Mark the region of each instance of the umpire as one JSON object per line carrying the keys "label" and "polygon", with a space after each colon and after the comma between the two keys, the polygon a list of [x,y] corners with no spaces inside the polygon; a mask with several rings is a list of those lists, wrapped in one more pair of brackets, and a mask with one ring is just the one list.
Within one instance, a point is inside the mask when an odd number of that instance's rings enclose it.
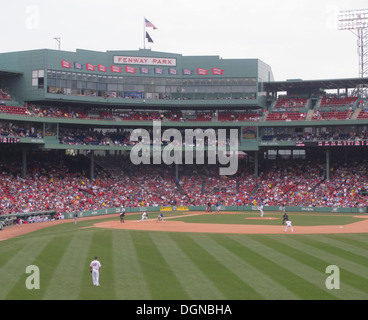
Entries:
{"label": "umpire", "polygon": [[122,223],[126,222],[124,220],[125,215],[125,211],[122,211],[120,214],[120,222]]}
{"label": "umpire", "polygon": [[283,217],[282,225],[284,225],[285,221],[289,220],[288,215],[287,216],[286,212],[284,212]]}

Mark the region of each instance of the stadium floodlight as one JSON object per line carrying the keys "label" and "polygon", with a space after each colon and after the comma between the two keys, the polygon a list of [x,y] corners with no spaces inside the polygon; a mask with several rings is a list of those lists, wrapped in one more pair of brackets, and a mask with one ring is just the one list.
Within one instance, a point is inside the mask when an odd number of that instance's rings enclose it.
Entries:
{"label": "stadium floodlight", "polygon": [[368,9],[364,9],[366,10],[359,10],[343,11],[339,12],[338,17],[338,30],[355,30],[364,29],[368,28]]}
{"label": "stadium floodlight", "polygon": [[[359,76],[362,78],[368,77],[368,9],[364,9],[360,10],[353,10],[343,11],[339,12],[338,17],[338,30],[348,30],[354,33],[358,38],[357,44],[358,48],[359,62]],[[367,88],[363,88],[362,94],[366,96],[367,94]]]}

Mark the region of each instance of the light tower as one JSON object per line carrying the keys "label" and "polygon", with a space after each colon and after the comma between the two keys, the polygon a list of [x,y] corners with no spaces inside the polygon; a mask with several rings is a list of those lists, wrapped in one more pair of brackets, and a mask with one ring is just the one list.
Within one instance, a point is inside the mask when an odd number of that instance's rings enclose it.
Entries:
{"label": "light tower", "polygon": [[61,38],[60,37],[56,37],[52,39],[55,40],[56,40],[58,44],[58,49],[60,52],[61,48]]}
{"label": "light tower", "polygon": [[[363,9],[361,10],[353,10],[343,11],[339,12],[338,17],[338,30],[348,30],[352,32],[358,38],[357,43],[358,52],[359,58],[359,76],[362,78],[368,78],[368,9]],[[368,88],[367,87],[363,88],[357,88],[363,96],[367,97],[368,92]]]}

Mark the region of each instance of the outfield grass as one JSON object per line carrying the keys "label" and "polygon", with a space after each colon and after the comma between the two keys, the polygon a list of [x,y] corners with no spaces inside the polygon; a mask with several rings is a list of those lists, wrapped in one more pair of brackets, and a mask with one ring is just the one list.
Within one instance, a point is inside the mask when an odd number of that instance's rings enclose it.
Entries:
{"label": "outfield grass", "polygon": [[[123,230],[112,230],[96,228],[81,228],[93,225],[93,221],[80,220],[76,226],[73,222],[59,225],[0,242],[0,300],[48,299],[55,300],[107,299],[132,300],[224,300],[275,299],[302,300],[368,299],[368,234],[310,235],[256,235],[175,233]],[[29,265],[37,265],[41,271],[40,290],[28,290],[24,284],[29,275],[24,272]],[[331,264],[340,268],[340,290],[328,290],[324,284],[328,276],[326,269]],[[96,254],[101,262],[100,287],[93,287],[88,265]],[[197,222],[213,218],[216,223],[222,220],[235,221],[235,215],[205,215],[182,218],[186,221]],[[331,215],[312,216],[320,221],[308,222],[305,215],[294,216],[293,221],[322,224],[328,217],[331,225]],[[337,224],[349,223],[349,219],[359,221],[351,216],[341,216]],[[140,220],[140,215],[126,216],[126,219]],[[158,216],[151,214],[149,219]]]}

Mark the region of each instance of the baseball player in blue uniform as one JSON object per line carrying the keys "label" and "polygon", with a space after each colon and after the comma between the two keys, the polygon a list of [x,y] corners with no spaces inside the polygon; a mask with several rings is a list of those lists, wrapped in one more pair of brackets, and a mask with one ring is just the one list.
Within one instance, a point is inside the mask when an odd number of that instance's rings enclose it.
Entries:
{"label": "baseball player in blue uniform", "polygon": [[162,211],[158,216],[158,217],[156,221],[156,223],[160,221],[164,222],[163,215]]}

